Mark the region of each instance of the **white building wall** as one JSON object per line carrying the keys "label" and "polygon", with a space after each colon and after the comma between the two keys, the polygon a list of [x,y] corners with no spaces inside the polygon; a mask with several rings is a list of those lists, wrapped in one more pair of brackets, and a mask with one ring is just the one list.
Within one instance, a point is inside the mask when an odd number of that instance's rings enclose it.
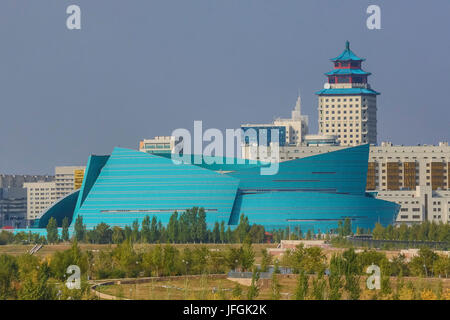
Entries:
{"label": "white building wall", "polygon": [[439,222],[448,223],[450,219],[450,191],[432,191],[430,186],[419,186],[413,191],[398,190],[396,191],[378,191],[377,198],[398,203],[401,207],[397,219],[397,223],[407,223],[407,224],[427,221],[439,223]]}
{"label": "white building wall", "polygon": [[339,144],[343,146],[354,146],[367,143],[373,144],[377,144],[377,116],[376,95],[334,95],[332,96],[319,96],[319,103],[318,107],[319,115],[319,133],[323,135],[334,135],[338,136]]}

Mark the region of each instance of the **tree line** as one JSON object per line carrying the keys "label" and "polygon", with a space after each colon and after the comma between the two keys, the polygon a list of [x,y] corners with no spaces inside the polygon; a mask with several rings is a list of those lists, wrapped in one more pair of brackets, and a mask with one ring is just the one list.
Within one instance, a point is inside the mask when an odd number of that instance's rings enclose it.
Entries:
{"label": "tree line", "polygon": [[[246,242],[238,246],[227,246],[220,250],[212,249],[200,244],[182,248],[167,244],[160,244],[138,248],[129,238],[115,247],[97,252],[89,250],[82,251],[75,238],[70,248],[63,251],[56,251],[49,257],[44,258],[26,253],[19,256],[15,256],[4,254],[0,255],[0,299],[50,300],[55,299],[91,299],[95,298],[90,294],[88,280],[96,280],[112,278],[149,277],[212,274],[223,274],[232,269],[246,271],[251,270],[255,262],[255,255],[251,243]],[[80,268],[82,285],[80,290],[68,290],[65,285],[67,278],[67,268],[71,265],[76,265]]]}
{"label": "tree line", "polygon": [[402,224],[397,228],[391,225],[384,227],[381,224],[377,223],[371,234],[375,240],[392,240],[415,241],[429,241],[450,242],[450,224],[445,224],[441,222],[438,223],[426,221],[419,224],[415,224],[411,226],[407,226],[406,224]]}
{"label": "tree line", "polygon": [[[300,226],[288,227],[271,231],[271,235],[267,238],[264,226],[256,224],[249,225],[248,217],[241,215],[239,225],[233,230],[223,222],[216,222],[212,229],[207,228],[204,208],[195,207],[182,213],[174,212],[169,219],[169,223],[165,226],[154,215],[151,219],[147,215],[140,224],[136,219],[131,225],[123,228],[116,226],[112,227],[105,223],[101,223],[91,230],[87,230],[81,215],[77,217],[74,227],[74,236],[80,242],[99,244],[106,244],[111,243],[118,244],[129,238],[134,242],[152,243],[243,243],[247,237],[253,243],[260,243],[268,241],[277,242],[286,239],[296,240],[305,239],[319,239],[330,240],[335,246],[349,245],[345,240],[346,236],[353,235],[350,218],[339,221],[336,229],[323,233],[318,229],[316,233],[312,229],[302,230]],[[421,223],[408,226],[404,224],[397,226],[389,225],[385,228],[377,222],[373,230],[357,228],[356,235],[370,235],[376,240],[429,241],[450,242],[450,224],[438,223],[426,221]],[[47,237],[30,232],[21,232],[16,234],[6,231],[0,231],[0,245],[12,243],[32,243],[45,244],[71,240],[69,236],[69,221],[66,217],[62,223],[62,231],[60,236],[58,232],[57,221],[51,217],[47,226]]]}
{"label": "tree line", "polygon": [[[225,222],[215,222],[214,227],[209,229],[206,222],[206,214],[204,208],[193,207],[180,214],[176,211],[171,215],[169,221],[166,226],[154,216],[150,219],[150,215],[145,217],[140,224],[137,219],[130,225],[123,228],[116,226],[112,227],[105,223],[100,223],[91,230],[87,230],[83,222],[83,216],[78,216],[74,225],[74,233],[73,237],[80,242],[99,244],[106,244],[110,243],[119,244],[128,239],[134,243],[241,243],[247,240],[253,243],[262,243],[265,239],[265,231],[263,226],[255,224],[250,225],[248,218],[243,213],[240,217],[240,221],[237,227],[232,231],[230,226],[225,227]],[[62,234],[61,238],[59,237],[55,220],[50,219],[47,228],[47,241],[50,243],[55,243],[59,241],[69,241],[68,222],[63,221]]]}
{"label": "tree line", "polygon": [[355,233],[352,232],[351,220],[347,217],[343,222],[339,221],[336,229],[323,232],[319,229],[316,233],[312,229],[302,230],[300,226],[288,227],[281,229],[273,230],[273,240],[276,242],[286,239],[297,240],[308,240],[317,239],[330,240],[336,237],[341,238],[352,235],[371,235],[376,240],[390,240],[413,241],[429,241],[446,242],[450,243],[450,224],[441,222],[438,223],[434,222],[426,221],[416,224],[411,225],[401,224],[397,226],[391,225],[384,227],[379,223],[376,223],[373,230],[357,227]]}
{"label": "tree line", "polygon": [[[360,299],[364,293],[367,266],[374,264],[381,268],[381,290],[370,292],[374,299],[423,299],[427,298],[440,299],[444,297],[442,289],[417,288],[403,279],[407,276],[445,278],[450,277],[450,257],[438,254],[427,248],[420,249],[417,256],[408,261],[402,254],[389,259],[385,253],[373,250],[356,251],[352,248],[334,254],[328,259],[322,248],[299,245],[296,249],[287,251],[280,259],[272,256],[266,249],[262,249],[260,263],[256,264],[254,247],[247,241],[238,246],[234,245],[220,246],[220,249],[208,247],[200,244],[182,247],[169,244],[158,244],[150,246],[136,246],[130,238],[113,248],[96,252],[89,250],[81,250],[75,238],[69,249],[55,252],[49,257],[44,258],[28,254],[13,256],[5,254],[0,255],[0,299],[94,299],[89,290],[88,279],[123,278],[213,274],[223,274],[230,270],[251,271],[253,275],[250,286],[246,288],[246,299],[257,299],[261,289],[258,282],[260,272],[273,271],[270,287],[272,299],[280,299],[282,287],[279,276],[282,267],[290,270],[296,280],[295,289],[289,296],[293,299],[337,300],[344,299]],[[70,264],[80,266],[82,285],[81,290],[68,290],[63,283],[67,280],[67,268]],[[233,298],[243,298],[243,291],[239,284],[232,291]],[[392,282],[392,277],[396,277],[395,286]],[[450,292],[446,296],[450,300]]]}

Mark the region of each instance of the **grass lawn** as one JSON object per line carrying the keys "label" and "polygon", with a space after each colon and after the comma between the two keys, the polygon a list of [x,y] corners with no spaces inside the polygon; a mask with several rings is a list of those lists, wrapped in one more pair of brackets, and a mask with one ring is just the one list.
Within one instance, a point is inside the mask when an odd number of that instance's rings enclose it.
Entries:
{"label": "grass lawn", "polygon": [[[155,281],[147,283],[101,286],[97,287],[98,291],[115,296],[129,299],[150,300],[190,300],[194,299],[209,300],[233,300],[232,289],[236,286],[236,282],[226,279],[217,279],[205,276],[200,278],[189,279],[180,276],[177,280],[159,281]],[[288,276],[279,276],[281,299],[286,300],[291,300],[297,284],[297,275],[290,275]],[[439,279],[433,278],[424,279],[420,278],[404,277],[404,283],[411,281],[417,290],[429,289],[433,291],[437,290],[439,283]],[[360,300],[371,300],[375,291],[365,289],[366,277],[362,277],[360,282],[362,291]],[[257,299],[271,299],[270,280],[267,285],[261,288]],[[443,291],[450,290],[450,279],[441,279]],[[242,299],[246,299],[248,286],[241,285],[242,291]],[[390,279],[392,291],[395,291],[397,278],[393,277]],[[312,286],[312,277],[310,277],[309,288],[311,292]],[[343,299],[348,298],[344,291]]]}
{"label": "grass lawn", "polygon": [[[0,245],[0,254],[19,255],[27,253],[34,245]],[[62,244],[44,245],[43,247],[36,255],[40,257],[45,257],[53,254],[54,252],[67,250],[71,247],[71,243],[60,243]],[[113,244],[78,244],[82,251],[92,250],[96,251],[97,250],[109,251],[117,246]],[[277,244],[253,244],[253,248],[255,252],[256,263],[258,263],[261,257],[261,248],[275,248]],[[242,244],[202,244],[211,249],[225,249],[231,246],[238,247]],[[144,250],[156,245],[158,244],[139,244],[135,244],[135,250],[139,251]],[[188,247],[192,248],[201,244],[173,244],[176,248],[181,249]]]}

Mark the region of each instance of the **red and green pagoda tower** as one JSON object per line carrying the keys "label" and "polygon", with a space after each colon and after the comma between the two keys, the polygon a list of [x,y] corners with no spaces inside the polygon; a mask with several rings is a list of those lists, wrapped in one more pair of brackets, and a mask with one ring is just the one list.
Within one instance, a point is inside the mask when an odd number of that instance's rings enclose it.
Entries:
{"label": "red and green pagoda tower", "polygon": [[324,88],[316,93],[319,99],[319,132],[324,135],[336,135],[340,144],[351,146],[369,143],[372,144],[377,144],[377,117],[376,96],[380,94],[372,89],[368,82],[368,77],[372,73],[362,70],[362,62],[366,60],[354,54],[350,47],[348,40],[344,51],[338,56],[331,60],[335,66],[332,71],[325,73],[328,79],[324,86]]}

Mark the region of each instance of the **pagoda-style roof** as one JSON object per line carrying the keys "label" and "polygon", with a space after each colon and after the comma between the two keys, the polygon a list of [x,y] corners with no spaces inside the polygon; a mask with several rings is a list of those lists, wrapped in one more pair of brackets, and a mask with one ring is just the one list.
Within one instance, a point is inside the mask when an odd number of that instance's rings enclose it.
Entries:
{"label": "pagoda-style roof", "polygon": [[363,71],[364,70],[358,69],[335,69],[331,71],[324,74],[327,75],[366,75],[370,75],[371,73]]}
{"label": "pagoda-style roof", "polygon": [[332,88],[328,89],[323,89],[316,92],[315,94],[320,95],[350,95],[355,94],[359,95],[362,94],[379,95],[380,93],[376,91],[371,89],[361,88]]}
{"label": "pagoda-style roof", "polygon": [[333,59],[330,60],[335,61],[364,61],[365,59],[360,58],[353,53],[350,49],[350,46],[349,41],[346,41],[346,47],[344,51],[337,57]]}

